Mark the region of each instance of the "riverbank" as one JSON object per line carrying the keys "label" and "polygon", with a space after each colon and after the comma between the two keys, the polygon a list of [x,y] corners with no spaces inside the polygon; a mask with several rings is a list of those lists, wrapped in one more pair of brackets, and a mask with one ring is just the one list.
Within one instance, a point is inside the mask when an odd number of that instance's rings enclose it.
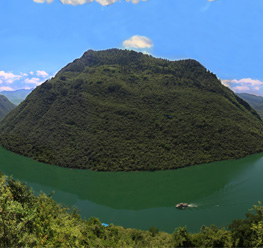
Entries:
{"label": "riverbank", "polygon": [[101,223],[99,219],[92,217],[87,221],[81,219],[76,210],[63,207],[55,203],[51,196],[48,196],[42,193],[38,196],[34,196],[30,190],[23,184],[10,178],[8,179],[0,173],[0,206],[1,204],[0,246],[6,247],[27,246],[31,247],[36,246],[59,247],[72,246],[77,247],[81,246],[94,247],[238,247],[243,247],[262,246],[262,232],[261,227],[263,223],[263,209],[261,204],[253,206],[253,210],[246,219],[233,221],[228,230],[224,228],[219,228],[214,225],[207,227],[203,225],[199,233],[188,233],[186,227],[179,227],[171,234],[163,232],[159,232],[158,228],[151,226],[148,231],[125,228],[111,224],[106,226]]}
{"label": "riverbank", "polygon": [[[262,199],[262,191],[263,183],[260,176],[263,172],[262,163],[262,154],[257,154],[238,160],[224,161],[190,167],[179,170],[151,172],[111,172],[105,173],[83,170],[75,170],[44,164],[22,156],[15,154],[0,147],[0,169],[7,175],[12,175],[17,179],[28,184],[38,195],[41,191],[47,194],[54,191],[53,197],[56,202],[70,206],[76,206],[80,211],[81,217],[86,218],[95,216],[105,223],[113,223],[121,226],[146,230],[151,226],[155,226],[160,230],[172,233],[175,226],[187,226],[189,232],[198,232],[202,225],[216,224],[221,227],[226,226],[234,219],[242,218],[244,214],[253,204]],[[198,207],[188,209],[184,211],[176,210],[175,205],[179,202],[195,203]]]}

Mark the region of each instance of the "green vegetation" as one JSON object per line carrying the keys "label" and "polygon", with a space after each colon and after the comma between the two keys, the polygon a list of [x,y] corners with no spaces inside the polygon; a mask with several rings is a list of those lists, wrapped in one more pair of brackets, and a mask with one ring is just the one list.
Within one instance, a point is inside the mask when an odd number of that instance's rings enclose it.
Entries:
{"label": "green vegetation", "polygon": [[258,113],[261,117],[262,119],[263,117],[263,97],[254,95],[253,94],[243,93],[238,93],[237,95],[244,100],[250,104]]}
{"label": "green vegetation", "polygon": [[219,160],[239,158],[251,154],[263,151],[263,124],[261,119],[255,111],[244,101],[227,88],[223,86],[214,74],[210,72],[195,60],[170,61],[156,58],[132,51],[112,49],[104,51],[88,51],[80,58],[69,64],[58,73],[56,77],[38,87],[13,111],[7,116],[0,126],[0,142],[7,149],[33,158],[40,161],[65,167],[80,168],[104,171],[118,171],[171,169]]}
{"label": "green vegetation", "polygon": [[260,203],[254,206],[251,212],[247,214],[247,218],[240,220],[234,220],[228,230],[224,228],[219,228],[213,225],[209,227],[202,226],[199,233],[188,233],[186,227],[180,227],[175,229],[174,233],[170,234],[160,231],[155,227],[150,227],[148,231],[125,228],[111,224],[106,227],[96,218],[92,217],[87,221],[82,219],[76,210],[63,207],[55,203],[51,195],[40,194],[39,196],[34,196],[27,186],[1,174],[0,179],[0,246],[3,247],[69,247],[79,247],[83,246],[88,247],[238,247],[262,247],[263,243],[262,239],[263,235],[262,227],[263,223],[263,208]]}
{"label": "green vegetation", "polygon": [[15,105],[8,100],[5,96],[1,95],[0,96],[0,122],[14,107],[15,109]]}

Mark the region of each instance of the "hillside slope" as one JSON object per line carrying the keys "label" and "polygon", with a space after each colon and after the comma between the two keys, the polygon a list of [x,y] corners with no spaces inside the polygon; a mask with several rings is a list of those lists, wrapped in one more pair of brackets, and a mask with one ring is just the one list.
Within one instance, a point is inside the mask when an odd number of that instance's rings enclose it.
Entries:
{"label": "hillside slope", "polygon": [[263,117],[263,97],[254,95],[253,94],[243,93],[237,93],[238,96],[250,104],[258,113],[261,117],[262,119]]}
{"label": "hillside slope", "polygon": [[4,116],[8,114],[15,106],[15,105],[8,100],[5,96],[1,95],[0,96],[0,121],[2,120]]}
{"label": "hillside slope", "polygon": [[38,87],[13,111],[4,120],[0,126],[0,142],[5,148],[41,161],[67,167],[109,171],[126,170],[148,170],[171,169],[218,160],[238,158],[254,153],[263,151],[263,124],[259,116],[249,105],[227,88],[222,85],[215,75],[211,73],[199,63],[193,60],[171,61],[156,58],[131,51],[111,49],[97,52],[89,50],[80,58],[64,67],[54,78]]}

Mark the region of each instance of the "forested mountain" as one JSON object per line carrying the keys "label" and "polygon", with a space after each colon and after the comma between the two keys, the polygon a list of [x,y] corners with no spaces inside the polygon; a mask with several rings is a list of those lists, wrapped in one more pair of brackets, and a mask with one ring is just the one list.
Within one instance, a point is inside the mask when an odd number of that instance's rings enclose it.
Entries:
{"label": "forested mountain", "polygon": [[59,71],[55,77],[38,87],[15,109],[4,119],[0,126],[0,142],[5,148],[47,163],[68,167],[109,171],[126,170],[148,170],[171,169],[218,160],[239,158],[254,153],[263,151],[263,123],[257,113],[244,101],[223,85],[218,79],[198,62],[193,60],[170,61],[131,51],[114,49],[102,51],[87,51],[81,58],[74,61]]}
{"label": "forested mountain", "polygon": [[0,96],[0,121],[2,120],[4,116],[8,114],[15,106],[15,105],[8,100],[5,96],[1,95]]}
{"label": "forested mountain", "polygon": [[258,112],[261,117],[262,119],[263,117],[263,97],[254,95],[253,94],[243,93],[237,93],[238,96],[247,102]]}
{"label": "forested mountain", "polygon": [[7,97],[13,104],[17,105],[21,103],[27,96],[27,95],[31,93],[33,89],[19,89],[21,90],[9,91],[4,91],[0,92],[0,94],[1,94]]}

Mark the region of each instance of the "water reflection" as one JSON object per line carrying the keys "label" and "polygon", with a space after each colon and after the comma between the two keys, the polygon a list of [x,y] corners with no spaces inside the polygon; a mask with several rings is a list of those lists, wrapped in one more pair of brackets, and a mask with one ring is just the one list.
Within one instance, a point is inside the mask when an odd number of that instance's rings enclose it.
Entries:
{"label": "water reflection", "polygon": [[[204,165],[200,165],[172,171],[115,173],[94,172],[85,170],[72,170],[40,163],[5,150],[0,147],[0,169],[6,174],[28,183],[36,193],[43,191],[47,193],[55,190],[54,199],[59,202],[72,206],[77,206],[84,217],[97,216],[105,222],[110,222],[126,226],[148,229],[151,225],[158,226],[161,230],[172,231],[176,225],[186,225],[192,230],[198,231],[201,225],[214,223],[219,225],[230,222],[233,218],[241,218],[248,209],[259,200],[262,194],[258,188],[263,186],[261,176],[263,171],[262,160],[262,154],[257,154],[238,160],[217,162]],[[179,212],[174,206],[180,202],[192,203],[195,207]]]}

